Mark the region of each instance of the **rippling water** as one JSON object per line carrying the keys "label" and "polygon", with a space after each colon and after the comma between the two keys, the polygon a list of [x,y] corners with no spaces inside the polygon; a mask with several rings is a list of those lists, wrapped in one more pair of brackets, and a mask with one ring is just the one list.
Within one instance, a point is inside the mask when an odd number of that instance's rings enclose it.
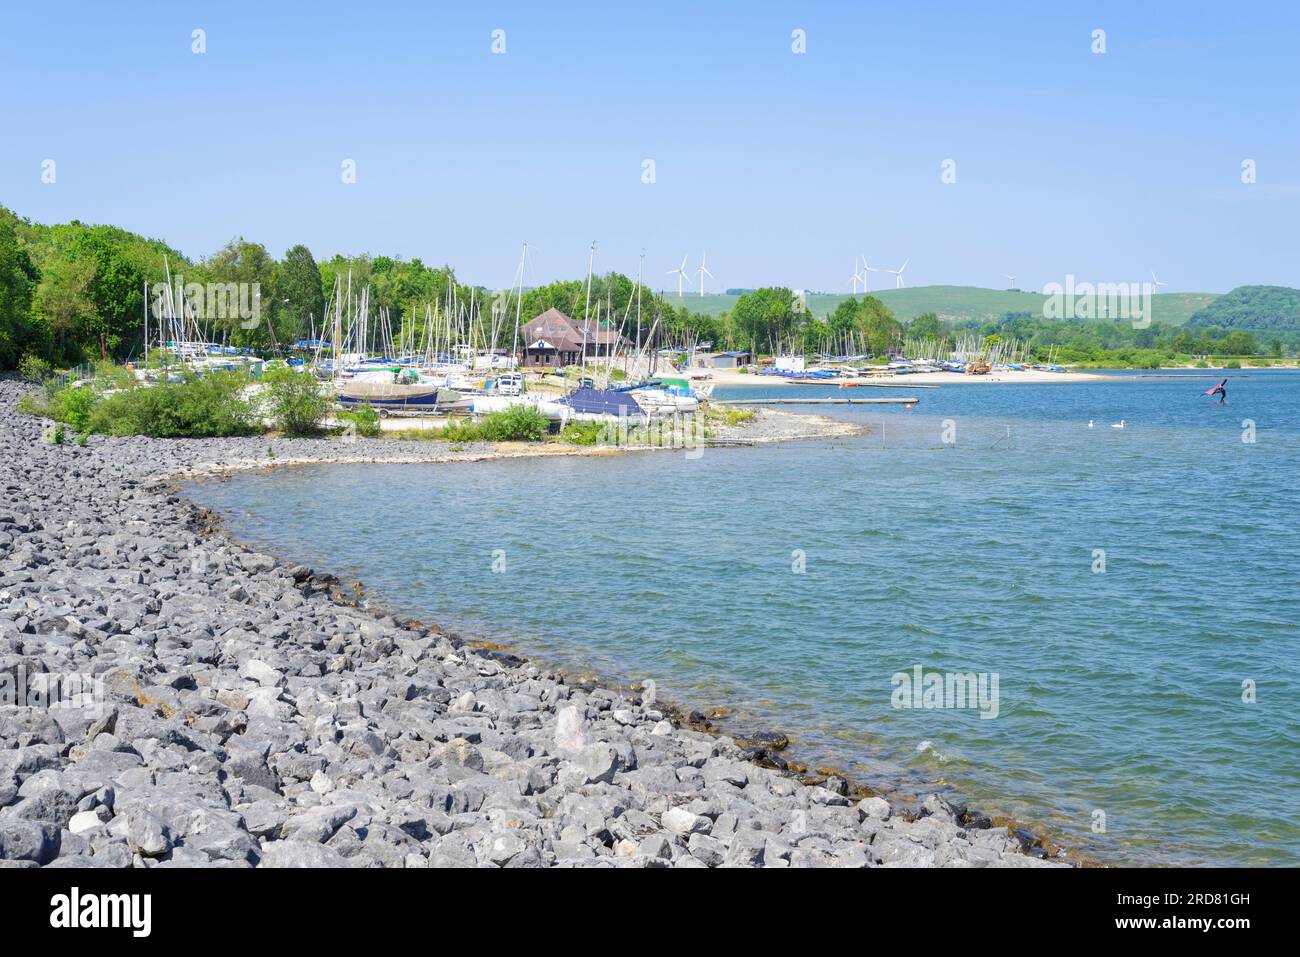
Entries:
{"label": "rippling water", "polygon": [[[1212,380],[1122,377],[1107,383],[952,387],[921,392],[915,409],[839,407],[837,414],[873,425],[863,438],[686,453],[455,464],[292,468],[191,485],[192,497],[225,513],[234,536],[320,568],[361,578],[391,607],[480,632],[550,661],[658,683],[661,694],[693,705],[732,704],[738,725],[771,724],[791,734],[798,758],[833,764],[878,784],[914,790],[937,784],[984,809],[1014,815],[1099,858],[1132,863],[1300,864],[1300,746],[1295,484],[1300,468],[1300,373],[1254,371],[1230,382],[1227,406],[1197,396]],[[998,674],[998,714],[989,720],[973,709],[897,709],[891,702],[893,674],[923,670]],[[718,394],[844,395],[835,389],[776,387]],[[1256,442],[1243,442],[1243,420],[1254,420]],[[506,571],[492,573],[496,549],[504,550]],[[1257,689],[1255,703],[1242,701],[1247,680]],[[942,442],[950,420],[957,444]]]}

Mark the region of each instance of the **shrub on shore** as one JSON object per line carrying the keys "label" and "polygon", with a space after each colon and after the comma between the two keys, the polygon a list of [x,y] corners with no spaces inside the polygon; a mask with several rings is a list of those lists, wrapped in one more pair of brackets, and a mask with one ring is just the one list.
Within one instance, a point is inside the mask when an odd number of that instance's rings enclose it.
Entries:
{"label": "shrub on shore", "polygon": [[603,424],[598,422],[570,422],[564,427],[559,436],[560,440],[568,444],[579,446],[594,446],[600,443],[605,428]]}
{"label": "shrub on shore", "polygon": [[311,373],[284,366],[269,369],[262,378],[264,389],[261,398],[262,408],[277,430],[288,436],[303,436],[317,433],[332,403]]}
{"label": "shrub on shore", "polygon": [[67,386],[54,392],[47,407],[50,417],[61,423],[69,424],[75,431],[82,432],[88,430],[97,401],[92,389],[86,386]]}
{"label": "shrub on shore", "polygon": [[42,382],[50,376],[52,368],[49,362],[38,356],[31,354],[27,354],[20,360],[19,369],[21,377],[28,382],[37,383]]}
{"label": "shrub on shore", "polygon": [[350,423],[354,427],[356,436],[368,438],[379,438],[382,433],[381,419],[378,413],[367,401],[361,405],[350,409],[341,410],[335,415],[338,421],[346,425]]}
{"label": "shrub on shore", "polygon": [[459,421],[450,417],[447,424],[436,437],[450,442],[459,443],[478,441],[481,437],[478,425],[468,419]]}
{"label": "shrub on shore", "polygon": [[548,424],[547,419],[534,409],[520,406],[503,411],[486,414],[477,420],[449,418],[447,423],[442,429],[412,429],[388,433],[388,437],[397,440],[440,440],[455,444],[463,444],[472,442],[539,441],[545,435]]}
{"label": "shrub on shore", "polygon": [[478,434],[482,440],[492,442],[519,441],[540,441],[546,433],[548,421],[538,410],[528,406],[517,405],[503,411],[484,415],[478,424]]}
{"label": "shrub on shore", "polygon": [[220,372],[201,377],[189,377],[178,383],[163,383],[147,388],[137,388],[106,394],[93,406],[87,431],[121,436],[140,435],[162,438],[201,438],[246,435],[256,431],[256,410],[241,394],[248,381],[238,372]]}

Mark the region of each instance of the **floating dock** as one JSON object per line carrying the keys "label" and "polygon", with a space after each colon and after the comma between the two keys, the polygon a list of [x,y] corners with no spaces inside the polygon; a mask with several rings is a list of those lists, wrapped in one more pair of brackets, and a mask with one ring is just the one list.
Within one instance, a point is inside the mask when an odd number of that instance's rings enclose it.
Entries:
{"label": "floating dock", "polygon": [[842,388],[861,387],[867,387],[901,389],[917,389],[930,390],[941,389],[942,385],[878,381],[867,379],[826,380],[810,379],[791,379],[785,381],[791,385],[813,385]]}

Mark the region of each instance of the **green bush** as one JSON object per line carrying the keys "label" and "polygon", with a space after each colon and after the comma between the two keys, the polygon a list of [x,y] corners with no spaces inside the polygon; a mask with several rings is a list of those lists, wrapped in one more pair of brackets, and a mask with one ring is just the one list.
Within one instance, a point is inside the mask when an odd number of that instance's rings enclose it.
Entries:
{"label": "green bush", "polygon": [[90,415],[88,431],[116,435],[145,435],[153,437],[219,437],[251,434],[256,430],[256,410],[241,396],[248,379],[238,372],[220,372],[201,377],[190,376],[180,383],[165,383],[108,394],[101,398]]}
{"label": "green bush", "polygon": [[561,441],[570,444],[580,446],[594,446],[600,443],[605,428],[600,422],[570,422],[564,427],[559,436]]}
{"label": "green bush", "polygon": [[34,394],[28,393],[20,396],[17,406],[17,411],[22,414],[38,416],[46,416],[48,407],[43,397]]}
{"label": "green bush", "polygon": [[22,378],[30,382],[38,383],[43,381],[50,376],[52,370],[50,363],[36,355],[29,354],[20,359],[19,370]]}
{"label": "green bush", "polygon": [[82,386],[66,386],[56,391],[47,407],[49,416],[59,422],[68,424],[76,431],[86,431],[97,402],[95,394],[90,387]]}
{"label": "green bush", "polygon": [[138,383],[134,372],[121,365],[107,361],[102,361],[96,364],[94,377],[95,387],[101,391],[134,388]]}
{"label": "green bush", "polygon": [[353,408],[340,410],[335,417],[342,423],[353,423],[356,435],[368,438],[379,438],[382,433],[381,419],[377,411],[366,401],[361,405]]}
{"label": "green bush", "polygon": [[548,421],[538,410],[529,406],[515,405],[506,410],[489,414],[482,417],[478,426],[478,432],[482,440],[492,442],[517,441],[540,441],[547,431]]}
{"label": "green bush", "polygon": [[63,445],[65,440],[65,425],[61,422],[56,424],[50,434],[49,440],[51,445]]}
{"label": "green bush", "polygon": [[476,441],[480,439],[479,427],[473,422],[469,420],[457,420],[450,417],[447,424],[439,433],[439,437],[449,442],[460,443]]}
{"label": "green bush", "polygon": [[261,395],[261,408],[277,430],[288,436],[310,435],[319,431],[321,421],[329,411],[331,401],[313,374],[287,366],[281,366],[267,370],[262,379],[264,388]]}
{"label": "green bush", "polygon": [[1241,369],[1241,361],[1234,359],[1224,363],[1223,368],[1228,369]]}

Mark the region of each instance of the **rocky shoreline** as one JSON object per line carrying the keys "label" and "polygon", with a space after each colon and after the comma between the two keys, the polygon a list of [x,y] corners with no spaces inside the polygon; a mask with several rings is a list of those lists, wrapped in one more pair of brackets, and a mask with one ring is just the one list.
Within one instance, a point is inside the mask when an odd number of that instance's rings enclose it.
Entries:
{"label": "rocky shoreline", "polygon": [[[205,513],[173,493],[168,477],[323,457],[319,440],[164,441],[92,437],[85,446],[44,442],[46,423],[15,412],[22,385],[0,380],[0,825],[0,866],[100,867],[789,866],[1058,866],[1032,838],[930,794],[914,814],[832,776],[805,784],[780,760],[778,737],[738,741],[642,693],[572,682],[559,673],[351,603],[330,577],[247,550],[213,529]],[[335,461],[444,461],[487,457],[490,447],[431,452],[429,443],[360,440],[323,454]],[[58,707],[15,694],[54,680],[64,691]]]}

